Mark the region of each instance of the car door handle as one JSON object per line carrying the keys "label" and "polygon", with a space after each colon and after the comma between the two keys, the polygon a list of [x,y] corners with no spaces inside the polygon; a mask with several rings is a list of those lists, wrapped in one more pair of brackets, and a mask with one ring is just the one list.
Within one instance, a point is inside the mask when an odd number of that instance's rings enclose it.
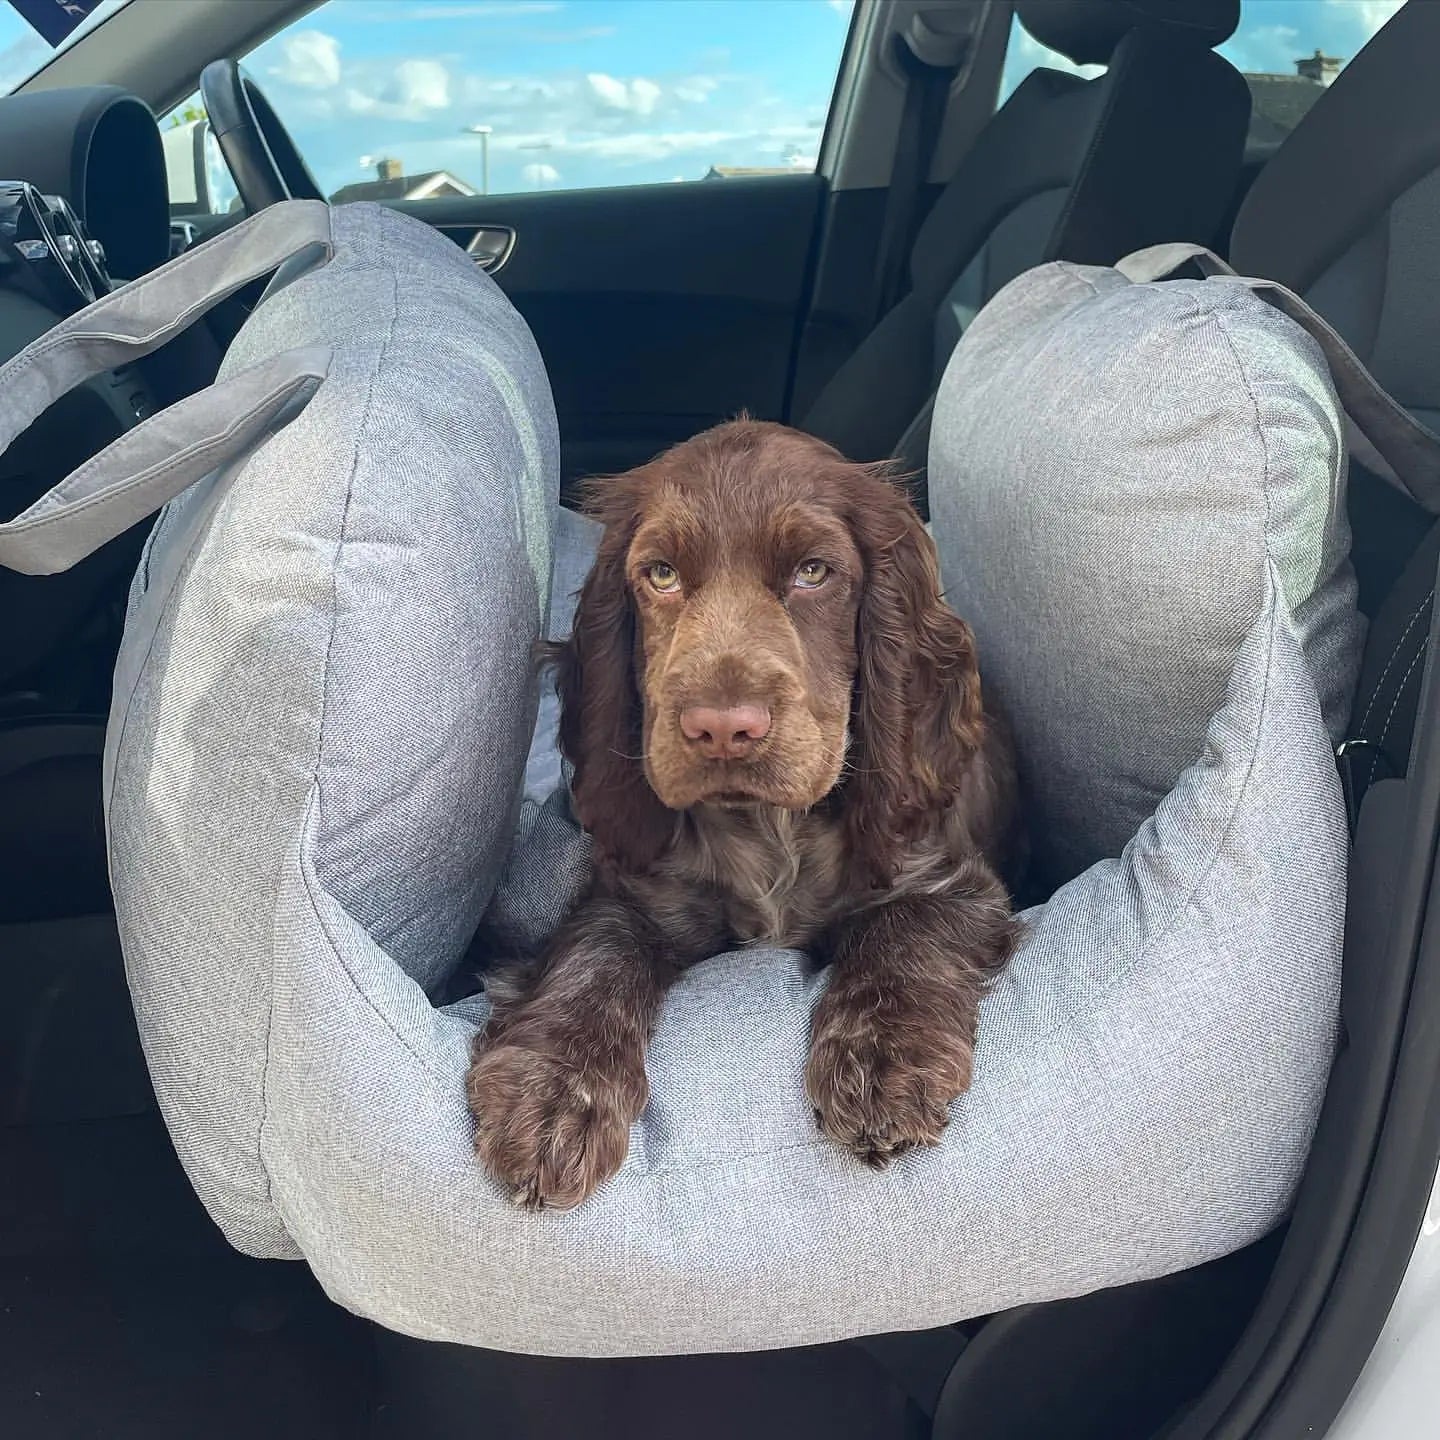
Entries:
{"label": "car door handle", "polygon": [[459,242],[480,268],[491,274],[498,272],[508,261],[513,252],[516,240],[516,232],[512,227],[497,225],[454,224],[439,227]]}

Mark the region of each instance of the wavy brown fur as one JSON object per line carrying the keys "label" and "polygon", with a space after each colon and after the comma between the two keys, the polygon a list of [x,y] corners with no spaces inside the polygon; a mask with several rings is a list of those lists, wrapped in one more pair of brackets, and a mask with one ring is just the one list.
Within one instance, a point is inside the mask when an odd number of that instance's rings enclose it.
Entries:
{"label": "wavy brown fur", "polygon": [[[983,704],[972,632],[942,601],[935,550],[909,501],[883,468],[849,463],[824,443],[784,427],[743,420],[718,427],[597,489],[591,511],[605,525],[595,564],[580,597],[573,635],[556,653],[563,751],[574,767],[574,804],[595,845],[594,885],[518,991],[494,996],[492,1019],[477,1041],[468,1087],[480,1158],[523,1204],[564,1208],[577,1204],[619,1168],[648,1094],[643,1053],[667,984],[685,967],[732,943],[802,946],[832,966],[831,982],[814,1015],[806,1083],[822,1131],[873,1165],[940,1137],[950,1103],[968,1086],[979,1001],[985,984],[1009,958],[1019,932],[1000,873],[1020,858],[1013,760],[1004,732]],[[686,707],[762,705],[770,730],[739,757],[715,758],[681,730]],[[649,580],[658,561],[674,568],[679,584],[664,594]],[[798,570],[814,559],[829,568],[821,585],[800,587]]]}

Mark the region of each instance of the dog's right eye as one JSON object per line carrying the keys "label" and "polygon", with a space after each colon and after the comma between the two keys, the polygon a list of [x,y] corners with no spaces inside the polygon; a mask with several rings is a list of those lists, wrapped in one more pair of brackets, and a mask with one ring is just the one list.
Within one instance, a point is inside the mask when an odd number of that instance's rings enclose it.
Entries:
{"label": "dog's right eye", "polygon": [[675,568],[664,561],[653,563],[647,567],[646,574],[652,588],[661,593],[672,593],[680,587],[680,577]]}

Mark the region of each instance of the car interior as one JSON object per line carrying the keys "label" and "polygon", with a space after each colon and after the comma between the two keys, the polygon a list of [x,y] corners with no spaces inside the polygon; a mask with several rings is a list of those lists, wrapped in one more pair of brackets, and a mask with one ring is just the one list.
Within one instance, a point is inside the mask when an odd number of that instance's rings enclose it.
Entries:
{"label": "car interior", "polygon": [[[1351,734],[1339,757],[1353,831],[1341,1042],[1309,1164],[1287,1225],[1257,1244],[1194,1271],[946,1326],[785,1352],[578,1361],[425,1343],[383,1330],[331,1303],[302,1263],[255,1260],[231,1251],[190,1190],[157,1109],[136,1035],[107,881],[100,769],[111,672],[145,524],[61,576],[0,576],[0,1428],[15,1436],[497,1436],[525,1440],[596,1435],[1119,1440],[1322,1433],[1362,1368],[1410,1256],[1439,1152],[1434,938],[1424,926],[1440,806],[1430,634],[1440,529],[1358,449],[1349,472],[1353,557],[1369,633]],[[559,410],[565,496],[582,477],[619,471],[740,410],[810,429],[856,459],[901,458],[922,507],[929,404],[953,344],[984,303],[1019,272],[1050,259],[1101,265],[1163,240],[1205,243],[1242,273],[1281,281],[1326,316],[1390,393],[1427,425],[1440,418],[1439,114],[1433,102],[1440,6],[1402,4],[1280,140],[1254,124],[1247,78],[1219,52],[1240,22],[1239,1],[861,0],[851,24],[817,169],[674,184],[387,200],[442,230],[489,268],[537,337]],[[0,359],[14,354],[65,315],[270,202],[326,196],[245,55],[312,7],[302,3],[130,0],[0,103]],[[150,359],[85,386],[49,411],[0,460],[0,520],[11,518],[139,420],[208,384],[258,292],[250,287]],[[242,204],[212,213],[173,199],[158,120],[196,88]],[[1034,68],[996,108],[1000,68],[1019,35],[1061,60]]]}

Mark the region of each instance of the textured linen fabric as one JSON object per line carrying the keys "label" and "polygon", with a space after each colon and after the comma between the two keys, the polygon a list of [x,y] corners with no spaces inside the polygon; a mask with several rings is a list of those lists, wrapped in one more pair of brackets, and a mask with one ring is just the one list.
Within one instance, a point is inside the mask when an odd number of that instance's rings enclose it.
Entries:
{"label": "textured linen fabric", "polygon": [[946,480],[932,489],[931,508],[949,602],[977,629],[983,679],[1014,723],[1037,861],[1044,879],[1061,883],[1098,859],[1115,856],[1197,753],[1274,565],[1333,740],[1342,739],[1363,645],[1344,504],[1346,457],[1342,416],[1321,350],[1295,324],[1242,286],[1202,281],[1132,284],[1115,270],[1056,264],[1028,272],[994,299],[957,347],[943,380],[930,457]]}
{"label": "textured linen fabric", "polygon": [[[331,352],[328,374],[302,413],[247,457],[196,485],[163,511],[137,574],[115,688],[107,782],[113,890],[141,1034],[163,1112],[197,1192],[235,1245],[258,1254],[298,1254],[274,1206],[260,1136],[275,1093],[267,1057],[284,978],[274,963],[299,940],[277,925],[276,900],[297,860],[301,822],[314,804],[313,878],[422,990],[442,983],[465,948],[500,873],[516,822],[518,775],[536,712],[528,661],[550,582],[550,522],[558,487],[558,442],[549,391],[534,343],[512,306],[458,247],[428,227],[374,205],[333,211],[331,261],[273,288],[228,352],[220,382],[275,355],[318,344]],[[352,1046],[330,1014],[306,1017],[315,1045]]]}
{"label": "textured linen fabric", "polygon": [[[1208,720],[1175,782],[1119,857],[1097,863],[1030,915],[1031,935],[982,1008],[975,1081],[940,1143],[875,1174],[818,1134],[802,1087],[810,1010],[826,980],[798,953],[755,949],[719,956],[684,975],[666,1000],[648,1056],[652,1093],[620,1173],[574,1213],[520,1211],[474,1161],[463,1079],[484,997],[437,1009],[432,999],[487,905],[497,933],[538,944],[584,876],[584,843],[554,782],[553,707],[537,728],[528,649],[545,628],[558,464],[550,399],[532,340],[508,303],[455,246],[405,218],[360,206],[336,212],[333,260],[276,288],[247,324],[227,366],[317,342],[333,357],[303,415],[167,509],[138,574],[117,679],[108,774],[112,873],[137,1015],[165,1116],[196,1189],[233,1244],[256,1255],[304,1256],[335,1300],[388,1326],[424,1338],[547,1354],[603,1356],[770,1348],[924,1326],[1169,1273],[1254,1241],[1282,1217],[1304,1162],[1328,1071],[1337,1003],[1346,842],[1343,810],[1293,578],[1294,512],[1279,506],[1271,528],[1214,522],[1255,583]],[[562,634],[594,530],[564,516],[550,633]],[[1175,617],[1209,601],[1186,567],[1157,571],[1153,601]],[[936,407],[935,428],[947,434],[970,397],[951,389]],[[1080,632],[1072,643],[1101,663],[1109,638]],[[972,483],[943,457],[931,489]]]}

